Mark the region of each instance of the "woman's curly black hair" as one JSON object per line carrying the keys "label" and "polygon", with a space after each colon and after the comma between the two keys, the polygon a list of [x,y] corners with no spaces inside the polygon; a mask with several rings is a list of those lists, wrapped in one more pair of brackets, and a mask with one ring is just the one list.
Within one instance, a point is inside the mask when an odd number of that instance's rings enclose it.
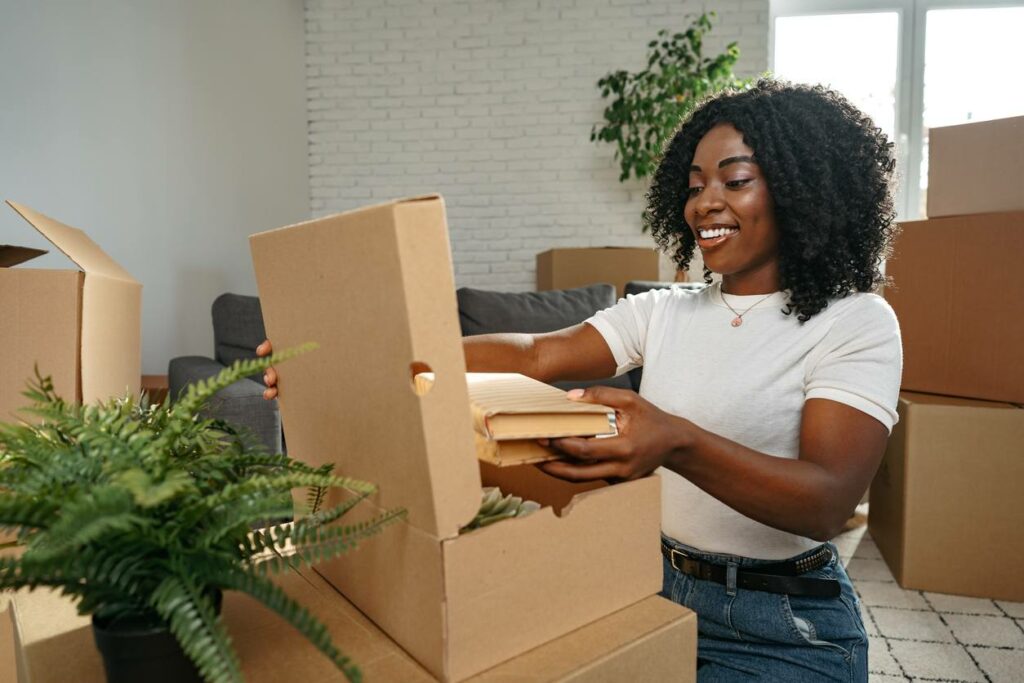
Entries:
{"label": "woman's curly black hair", "polygon": [[[894,167],[893,146],[872,120],[839,94],[823,87],[791,84],[772,79],[762,79],[749,89],[724,92],[700,104],[668,143],[649,192],[645,220],[659,246],[673,257],[680,268],[687,269],[697,243],[684,215],[690,166],[699,140],[715,125],[727,122],[740,131],[763,172],[774,203],[780,237],[779,256],[780,286],[791,291],[787,314],[797,312],[801,324],[825,308],[830,298],[871,291],[886,282],[879,266],[890,253],[897,230],[890,187]],[[705,270],[705,281],[711,281],[710,271]]]}

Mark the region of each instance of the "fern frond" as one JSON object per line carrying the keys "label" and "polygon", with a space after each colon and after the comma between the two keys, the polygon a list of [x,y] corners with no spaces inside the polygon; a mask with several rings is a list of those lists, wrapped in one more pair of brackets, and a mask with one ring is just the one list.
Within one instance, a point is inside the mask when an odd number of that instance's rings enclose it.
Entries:
{"label": "fern frond", "polygon": [[295,546],[295,553],[287,558],[278,556],[259,563],[256,567],[262,576],[280,572],[291,566],[314,565],[330,560],[354,549],[359,543],[380,533],[389,525],[407,517],[404,508],[387,511],[372,519],[354,525],[342,526],[315,527],[306,532],[305,539],[293,542]]}
{"label": "fern frond", "polygon": [[278,525],[267,529],[278,545],[294,538],[305,538],[309,528],[319,527],[337,520],[365,499],[370,494],[366,493],[359,493],[340,504],[325,511],[314,513],[293,522]]}
{"label": "fern frond", "polygon": [[245,592],[279,615],[287,621],[335,664],[351,682],[356,683],[362,680],[361,671],[333,643],[329,633],[323,624],[276,585],[267,579],[245,572],[239,571],[220,577],[222,584],[226,587]]}
{"label": "fern frond", "polygon": [[169,625],[171,631],[185,652],[196,665],[203,678],[210,683],[243,683],[241,668],[231,643],[230,637],[217,617],[212,604],[196,587],[180,576],[168,576],[154,591],[150,605]]}
{"label": "fern frond", "polygon": [[219,391],[250,375],[264,372],[267,368],[301,354],[319,348],[317,343],[308,343],[295,348],[276,353],[269,357],[239,360],[213,377],[190,385],[184,396],[178,399],[172,409],[175,413],[195,414],[211,398]]}
{"label": "fern frond", "polygon": [[130,494],[124,489],[108,487],[95,490],[64,505],[60,516],[45,535],[38,535],[33,538],[30,546],[34,557],[41,560],[53,557],[90,543],[112,532],[125,532],[151,525],[153,520],[137,515]]}

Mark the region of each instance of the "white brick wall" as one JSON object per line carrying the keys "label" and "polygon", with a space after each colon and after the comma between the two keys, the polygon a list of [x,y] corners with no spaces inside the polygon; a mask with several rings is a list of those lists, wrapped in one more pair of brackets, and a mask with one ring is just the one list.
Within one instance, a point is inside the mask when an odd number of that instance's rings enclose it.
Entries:
{"label": "white brick wall", "polygon": [[767,67],[768,0],[723,0],[719,2],[644,0],[306,0],[306,19],[311,211],[318,216],[392,198],[438,191],[446,197],[457,284],[512,291],[534,289],[535,254],[557,246],[650,245],[652,240],[639,229],[646,185],[635,181],[620,184],[612,146],[589,142],[590,127],[600,120],[604,105],[595,82],[612,69],[640,69],[648,43],[660,28],[678,29],[688,24],[687,16],[713,9],[719,18],[706,44],[706,55],[737,39],[741,47],[740,75],[757,74]]}

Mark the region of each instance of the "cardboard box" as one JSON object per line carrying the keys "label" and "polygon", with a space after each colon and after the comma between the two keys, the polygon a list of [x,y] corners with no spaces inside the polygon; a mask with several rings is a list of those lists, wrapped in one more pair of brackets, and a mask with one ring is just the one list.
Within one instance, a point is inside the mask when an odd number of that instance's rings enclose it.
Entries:
{"label": "cardboard box", "polygon": [[1021,180],[1024,175],[1024,116],[933,128],[929,130],[927,214],[930,218],[981,213],[1019,211],[1024,210],[1024,187]]}
{"label": "cardboard box", "polygon": [[884,459],[870,490],[869,531],[898,582],[905,588],[1024,602],[1024,534],[1024,411],[1014,405],[902,392],[898,408],[900,419],[891,436]]}
{"label": "cardboard box", "polygon": [[55,270],[12,267],[41,252],[17,247],[0,247],[0,259],[7,262],[0,269],[0,374],[0,422],[32,418],[14,412],[27,403],[22,394],[37,365],[43,376],[51,375],[57,393],[66,399],[86,403],[139,391],[141,358],[140,350],[141,286],[82,231],[62,224],[27,207],[8,201],[10,206],[74,263],[81,270]]}
{"label": "cardboard box", "polygon": [[536,255],[537,291],[574,288],[596,283],[609,283],[615,285],[618,298],[624,297],[625,284],[632,280],[660,280],[659,253],[652,248],[615,247],[563,248],[549,250]]}
{"label": "cardboard box", "polygon": [[[696,614],[655,595],[470,679],[477,683],[545,683],[550,682],[609,683],[629,680],[672,683],[696,680]],[[14,595],[10,615],[0,615],[0,633],[14,625],[19,683],[101,683],[105,680],[101,657],[94,644],[89,617],[78,616],[72,602],[53,591],[41,589],[31,593],[21,591]],[[242,663],[243,675],[248,683],[345,681],[344,676],[300,634],[279,617],[243,593],[227,592],[222,614]],[[325,624],[336,645],[360,667],[367,682],[431,683],[436,680],[312,570],[280,576],[277,583]],[[0,648],[13,649],[9,640],[0,642]]]}
{"label": "cardboard box", "polygon": [[906,222],[886,268],[895,284],[883,293],[895,311],[900,324],[904,354],[902,386],[904,390],[1018,403],[1024,402],[1024,365],[1019,357],[1024,346],[1024,283],[1018,261],[1024,250],[1024,212],[997,214],[986,214]]}
{"label": "cardboard box", "polygon": [[[280,405],[291,455],[314,464],[336,462],[338,472],[373,482],[381,489],[372,501],[380,508],[405,507],[409,518],[366,543],[356,553],[321,566],[322,574],[435,676],[460,681],[658,592],[661,586],[659,484],[655,477],[594,490],[552,484],[557,495],[581,491],[566,508],[555,508],[550,497],[527,495],[548,506],[536,513],[459,536],[459,528],[471,521],[480,506],[482,485],[501,485],[508,473],[482,478],[476,456],[443,200],[430,196],[371,207],[252,236],[251,245],[267,333],[279,350],[315,340],[321,348],[279,366]],[[436,380],[428,392],[418,395],[412,378],[419,372],[434,372]]]}

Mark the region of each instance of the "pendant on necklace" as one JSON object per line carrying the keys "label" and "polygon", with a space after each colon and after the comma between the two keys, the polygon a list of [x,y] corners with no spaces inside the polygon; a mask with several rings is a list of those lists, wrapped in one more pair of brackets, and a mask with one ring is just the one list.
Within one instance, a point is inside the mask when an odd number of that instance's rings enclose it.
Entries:
{"label": "pendant on necklace", "polygon": [[730,324],[734,327],[739,327],[742,323],[742,317],[738,316],[732,320]]}

